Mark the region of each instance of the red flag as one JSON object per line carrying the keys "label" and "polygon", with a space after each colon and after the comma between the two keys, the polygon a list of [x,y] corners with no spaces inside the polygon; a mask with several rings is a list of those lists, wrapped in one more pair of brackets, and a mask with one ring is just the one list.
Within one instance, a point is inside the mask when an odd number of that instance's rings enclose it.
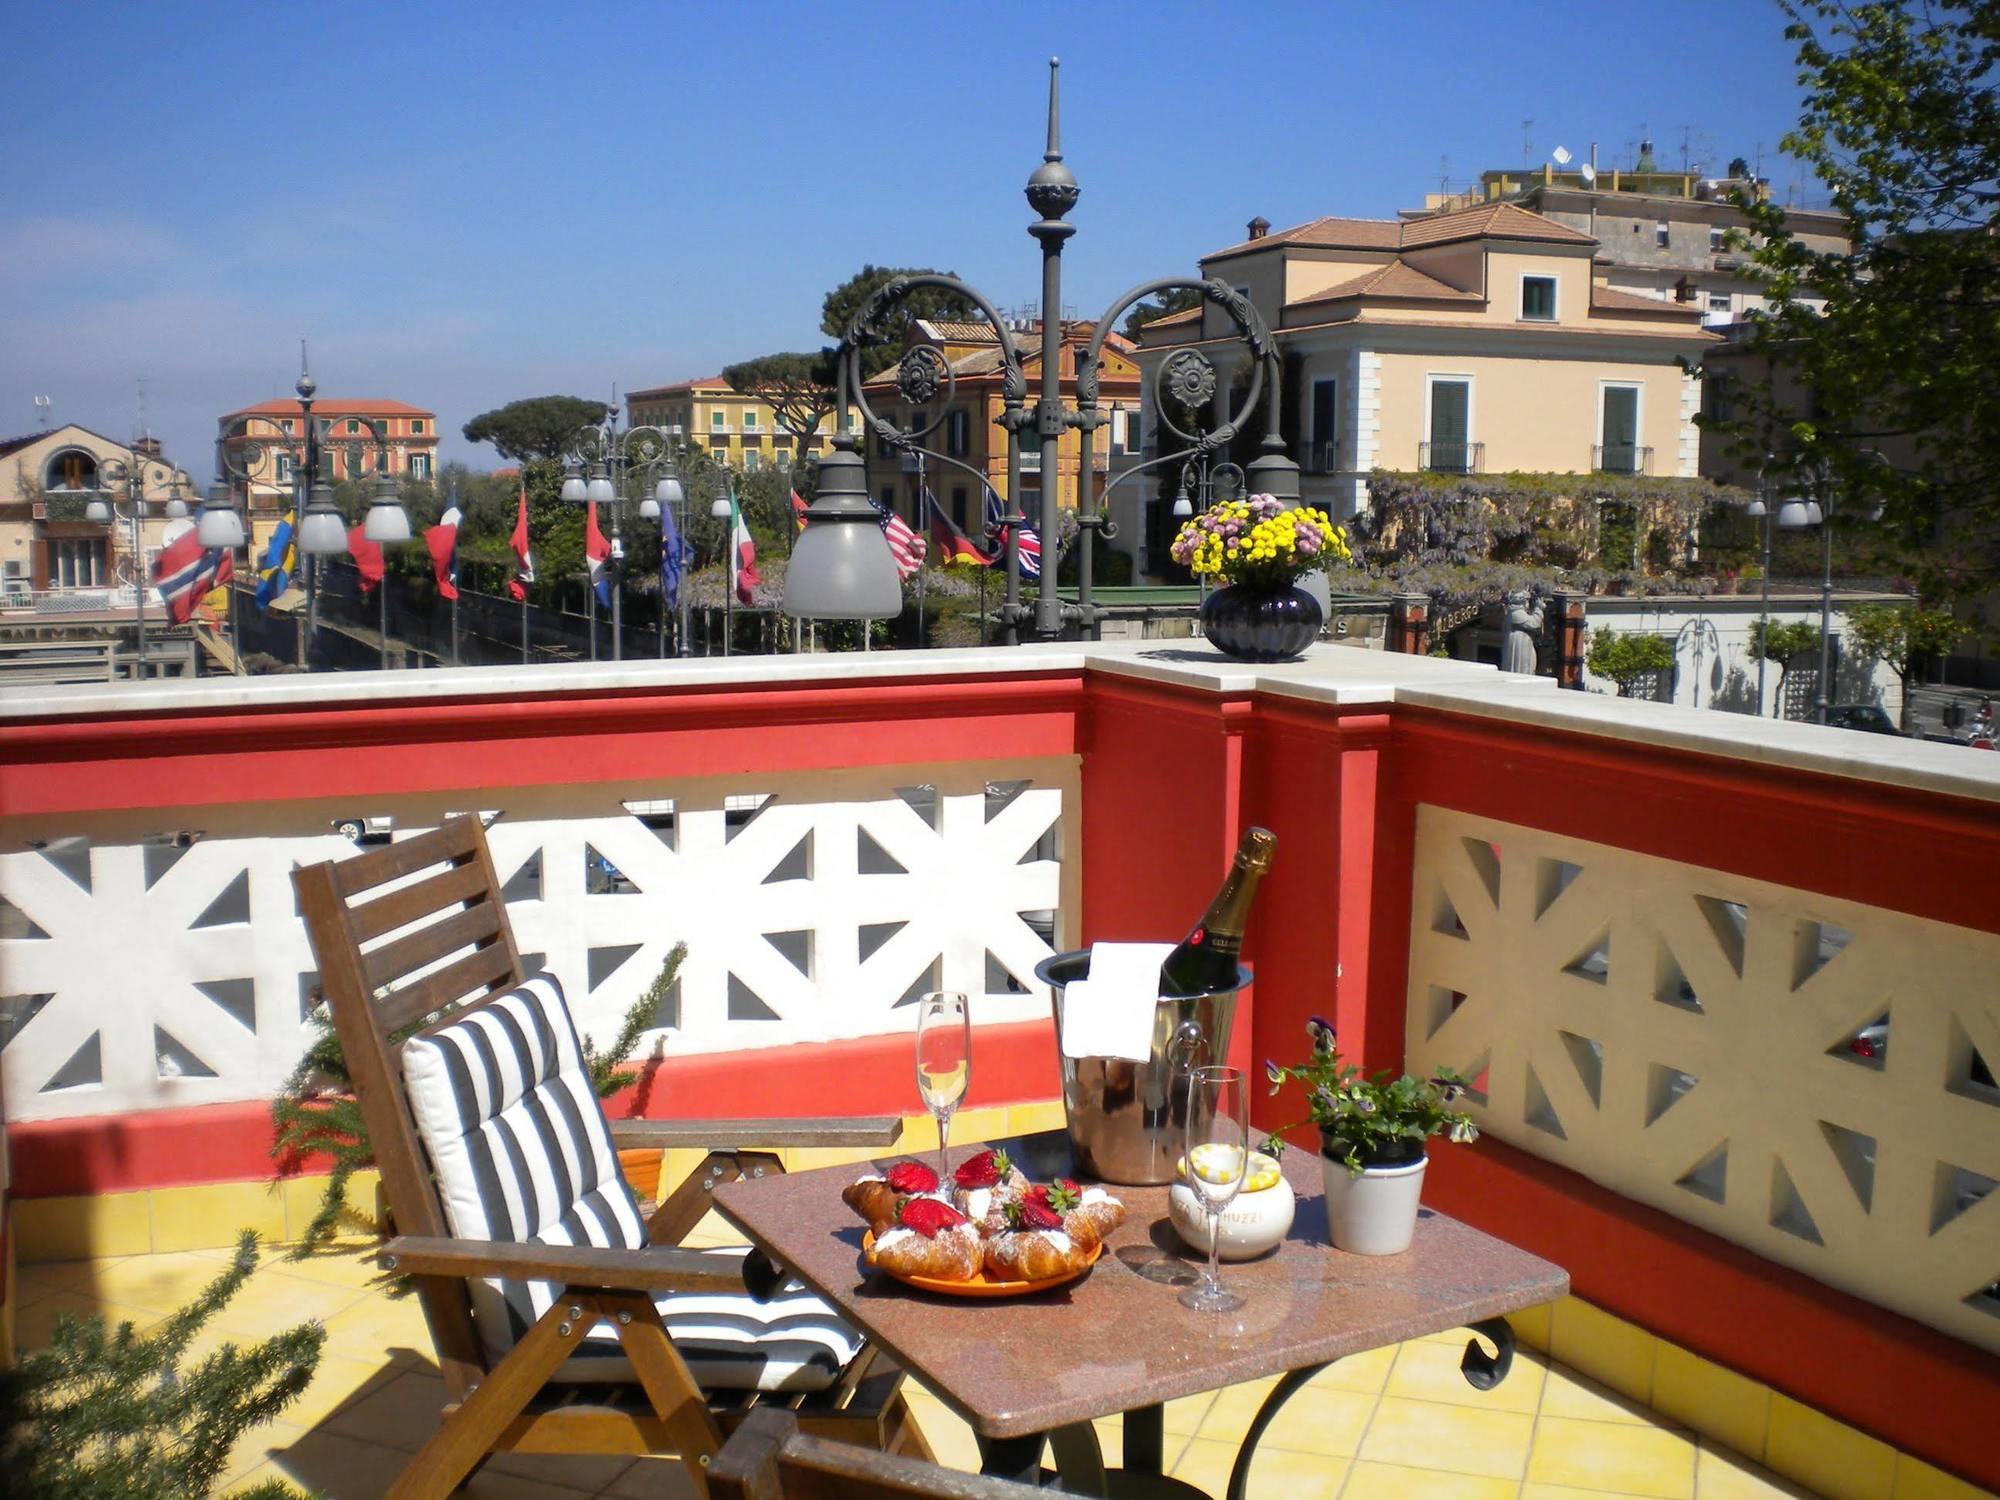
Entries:
{"label": "red flag", "polygon": [[609,569],[611,547],[598,525],[596,501],[592,501],[588,504],[585,543],[585,553],[592,585],[600,603],[607,608],[611,607],[612,574]]}
{"label": "red flag", "polygon": [[425,530],[425,542],[433,562],[439,597],[448,600],[455,600],[459,597],[455,582],[457,542],[461,513],[456,505],[448,506],[439,523]]}
{"label": "red flag", "polygon": [[508,581],[509,593],[518,602],[525,602],[527,598],[527,586],[535,581],[535,572],[529,544],[529,523],[526,488],[524,478],[520,484],[517,517],[510,544],[518,560],[517,574]]}
{"label": "red flag", "polygon": [[380,585],[384,575],[384,558],[380,546],[365,537],[363,525],[357,525],[348,532],[349,553],[356,565],[362,593],[367,594]]}
{"label": "red flag", "polygon": [[804,530],[807,524],[807,503],[794,488],[790,497],[795,525],[800,531]]}

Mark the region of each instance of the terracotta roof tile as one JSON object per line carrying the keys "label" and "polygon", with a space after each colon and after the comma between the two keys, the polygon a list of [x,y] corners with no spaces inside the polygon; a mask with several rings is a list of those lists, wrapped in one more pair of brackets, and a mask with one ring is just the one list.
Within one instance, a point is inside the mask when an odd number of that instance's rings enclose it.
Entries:
{"label": "terracotta roof tile", "polygon": [[[430,410],[394,400],[367,398],[342,399],[338,398],[315,398],[314,411],[325,418],[352,415],[432,417],[434,413]],[[303,409],[297,398],[277,398],[252,405],[225,414],[225,418],[258,415],[298,415]]]}
{"label": "terracotta roof tile", "polygon": [[1205,304],[1197,304],[1196,306],[1177,312],[1150,319],[1141,326],[1146,328],[1171,326],[1196,322],[1202,318]]}
{"label": "terracotta roof tile", "polygon": [[654,388],[626,392],[626,402],[639,399],[654,399],[674,394],[691,393],[697,388],[710,388],[731,389],[720,374],[708,377],[702,377]]}
{"label": "terracotta roof tile", "polygon": [[1469,209],[1403,222],[1401,248],[1408,249],[1472,238],[1491,237],[1583,245],[1595,244],[1593,237],[1511,203],[1482,204]]}
{"label": "terracotta roof tile", "polygon": [[1398,260],[1312,296],[1284,304],[1287,310],[1307,308],[1320,304],[1364,296],[1368,297],[1479,303],[1486,300],[1477,293],[1461,290]]}
{"label": "terracotta roof tile", "polygon": [[920,326],[928,336],[948,342],[998,343],[998,336],[992,326],[982,321],[918,319]]}
{"label": "terracotta roof tile", "polygon": [[1702,310],[1695,304],[1663,300],[1593,284],[1591,302],[1592,310],[1675,315],[1698,320],[1702,315]]}

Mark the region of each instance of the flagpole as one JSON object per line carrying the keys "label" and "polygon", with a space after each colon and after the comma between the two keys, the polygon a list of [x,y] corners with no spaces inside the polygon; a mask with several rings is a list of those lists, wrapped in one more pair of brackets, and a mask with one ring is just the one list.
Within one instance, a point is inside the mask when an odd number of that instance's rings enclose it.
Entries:
{"label": "flagpole", "polygon": [[380,663],[383,670],[389,670],[388,599],[388,587],[386,568],[384,575],[378,583],[378,630],[380,642]]}
{"label": "flagpole", "polygon": [[523,666],[529,664],[530,658],[529,633],[529,607],[525,596],[520,603],[520,623],[521,657]]}
{"label": "flagpole", "polygon": [[979,575],[982,646],[990,646],[990,633],[987,615],[987,575],[990,570],[983,567]]}
{"label": "flagpole", "polygon": [[[925,613],[927,598],[927,570],[920,563],[919,570],[919,619],[917,637],[917,647],[922,650],[926,641]],[[926,507],[932,503],[925,474],[923,453],[920,449],[917,455],[919,492]],[[926,528],[928,529],[928,514],[926,514]]]}
{"label": "flagpole", "polygon": [[590,660],[594,662],[598,659],[598,645],[595,627],[595,593],[594,580],[586,580],[586,608],[589,637]]}
{"label": "flagpole", "polygon": [[[454,665],[462,665],[459,641],[459,605],[456,592],[450,603],[450,642],[451,658]],[[456,590],[456,581],[454,576],[454,587]]]}

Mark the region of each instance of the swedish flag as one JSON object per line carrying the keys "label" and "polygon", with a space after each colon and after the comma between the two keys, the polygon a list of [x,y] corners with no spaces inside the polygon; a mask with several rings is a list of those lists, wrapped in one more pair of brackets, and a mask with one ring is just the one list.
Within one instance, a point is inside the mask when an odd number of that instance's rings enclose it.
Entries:
{"label": "swedish flag", "polygon": [[261,609],[268,609],[271,603],[286,590],[297,563],[297,550],[294,542],[295,512],[288,512],[273,532],[260,565],[260,577],[256,592],[256,604]]}

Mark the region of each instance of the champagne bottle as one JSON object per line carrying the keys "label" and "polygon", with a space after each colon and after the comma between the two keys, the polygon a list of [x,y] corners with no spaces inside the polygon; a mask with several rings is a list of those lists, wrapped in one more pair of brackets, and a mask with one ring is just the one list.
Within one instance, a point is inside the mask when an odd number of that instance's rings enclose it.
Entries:
{"label": "champagne bottle", "polygon": [[1275,836],[1265,828],[1251,827],[1243,834],[1232,867],[1204,914],[1162,963],[1159,992],[1164,996],[1189,995],[1233,987],[1247,917],[1261,877],[1268,871],[1275,847]]}

